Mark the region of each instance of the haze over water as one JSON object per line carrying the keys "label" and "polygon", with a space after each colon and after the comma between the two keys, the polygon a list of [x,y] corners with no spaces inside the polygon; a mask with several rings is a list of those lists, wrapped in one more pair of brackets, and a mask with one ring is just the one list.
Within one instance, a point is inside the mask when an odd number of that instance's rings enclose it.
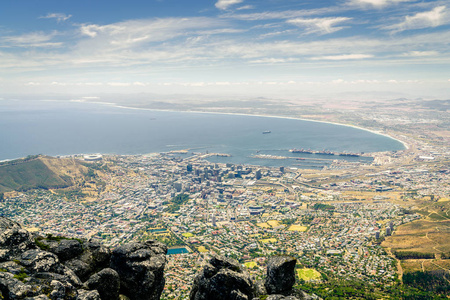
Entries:
{"label": "haze over water", "polygon": [[[97,153],[120,154],[143,154],[155,152],[167,152],[175,150],[189,149],[189,155],[193,152],[227,153],[232,157],[214,157],[209,160],[216,162],[271,166],[289,166],[318,168],[330,164],[333,159],[343,159],[352,161],[371,160],[365,157],[345,157],[290,153],[288,150],[293,148],[342,152],[372,152],[405,149],[401,143],[393,139],[356,128],[325,123],[279,118],[238,115],[158,111],[121,108],[103,104],[56,101],[25,101],[1,100],[0,105],[0,160],[12,159],[34,154],[59,155]],[[256,154],[267,154],[294,157],[314,158],[313,160],[301,161],[293,159],[279,160],[251,158]],[[272,131],[264,135],[263,131]]]}

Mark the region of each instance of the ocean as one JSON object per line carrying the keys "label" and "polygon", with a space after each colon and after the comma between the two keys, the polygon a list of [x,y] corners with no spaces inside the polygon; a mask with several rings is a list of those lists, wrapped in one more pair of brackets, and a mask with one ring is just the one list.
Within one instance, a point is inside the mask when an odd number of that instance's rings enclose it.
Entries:
{"label": "ocean", "polygon": [[[309,149],[317,151],[347,152],[352,153],[402,150],[405,146],[397,140],[354,127],[295,119],[226,114],[162,111],[124,108],[106,104],[71,101],[48,101],[0,100],[0,160],[12,159],[37,154],[51,155],[90,154],[94,153],[130,155],[181,150],[188,150],[188,154],[176,154],[184,158],[197,152],[222,153],[232,155],[228,157],[212,157],[208,159],[213,162],[269,166],[293,166],[301,168],[320,168],[330,164],[333,159],[341,159],[349,161],[370,161],[371,157],[348,157],[298,153],[290,153],[289,149]],[[267,159],[253,157],[256,155],[271,155],[289,157],[289,159]],[[301,161],[294,158],[307,158]]]}

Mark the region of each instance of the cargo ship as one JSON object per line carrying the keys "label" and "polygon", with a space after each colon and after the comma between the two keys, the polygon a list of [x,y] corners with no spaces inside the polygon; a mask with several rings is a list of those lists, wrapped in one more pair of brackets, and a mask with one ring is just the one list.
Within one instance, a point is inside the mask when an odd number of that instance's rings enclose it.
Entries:
{"label": "cargo ship", "polygon": [[334,152],[326,150],[319,151],[309,150],[311,149],[306,150],[302,149],[297,149],[293,148],[295,149],[290,149],[289,152],[294,153],[313,154],[320,155],[324,155],[335,156],[333,155],[339,156],[356,157],[360,157],[361,155],[362,154],[344,152],[340,153],[341,152]]}
{"label": "cargo ship", "polygon": [[322,150],[323,151],[318,151],[314,152],[314,154],[323,155],[335,155],[335,153],[330,151]]}
{"label": "cargo ship", "polygon": [[343,156],[354,157],[360,157],[360,154],[352,153],[339,153],[339,156]]}
{"label": "cargo ship", "polygon": [[266,131],[261,132],[264,134],[268,134],[272,132],[268,130]]}
{"label": "cargo ship", "polygon": [[299,149],[290,149],[289,152],[294,153],[302,153],[309,154],[313,154],[313,151],[309,150]]}

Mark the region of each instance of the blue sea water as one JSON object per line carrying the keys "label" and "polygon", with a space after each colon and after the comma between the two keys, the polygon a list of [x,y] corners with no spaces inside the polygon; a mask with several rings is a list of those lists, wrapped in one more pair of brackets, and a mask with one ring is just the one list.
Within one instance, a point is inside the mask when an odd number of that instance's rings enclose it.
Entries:
{"label": "blue sea water", "polygon": [[[60,155],[97,153],[114,154],[143,154],[155,152],[168,152],[174,150],[189,149],[189,154],[193,152],[228,153],[232,157],[211,157],[210,161],[217,162],[272,166],[290,166],[319,168],[330,163],[332,159],[342,159],[354,161],[371,159],[366,157],[345,157],[290,153],[288,149],[297,148],[343,152],[368,152],[401,150],[405,147],[396,140],[356,128],[325,123],[281,118],[235,115],[129,109],[103,104],[62,101],[44,101],[0,100],[0,160],[17,158],[35,154]],[[250,157],[256,154],[267,154],[294,157],[308,157],[305,161],[291,159],[283,160],[261,159]],[[264,135],[263,131],[272,131]]]}

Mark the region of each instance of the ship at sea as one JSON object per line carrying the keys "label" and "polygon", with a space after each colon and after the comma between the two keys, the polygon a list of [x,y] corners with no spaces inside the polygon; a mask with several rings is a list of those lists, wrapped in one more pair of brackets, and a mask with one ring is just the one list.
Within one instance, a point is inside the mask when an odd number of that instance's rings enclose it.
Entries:
{"label": "ship at sea", "polygon": [[335,155],[335,153],[330,151],[324,150],[320,151],[315,151],[314,154],[323,155]]}
{"label": "ship at sea", "polygon": [[293,148],[295,149],[290,149],[289,152],[294,153],[302,153],[309,154],[313,154],[313,151],[310,150],[298,149]]}
{"label": "ship at sea", "polygon": [[268,130],[266,131],[261,132],[264,134],[268,134],[272,132]]}
{"label": "ship at sea", "polygon": [[294,153],[312,154],[321,155],[325,155],[332,156],[336,155],[337,156],[355,157],[359,157],[362,155],[357,153],[341,152],[334,152],[326,150],[318,151],[313,150],[309,149],[308,150],[302,149],[297,149],[293,148],[295,149],[290,149],[289,152]]}
{"label": "ship at sea", "polygon": [[339,153],[339,156],[343,156],[354,157],[360,157],[360,154],[353,153],[349,153],[343,152],[345,153]]}

